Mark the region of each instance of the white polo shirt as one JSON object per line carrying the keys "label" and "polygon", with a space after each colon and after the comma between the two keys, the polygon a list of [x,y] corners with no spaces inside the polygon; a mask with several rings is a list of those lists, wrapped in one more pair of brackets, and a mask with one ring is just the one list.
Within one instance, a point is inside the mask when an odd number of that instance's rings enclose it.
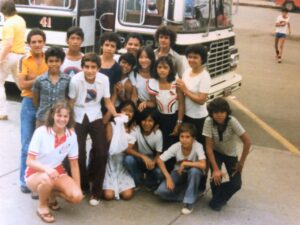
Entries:
{"label": "white polo shirt", "polygon": [[57,145],[56,139],[56,135],[52,128],[49,128],[45,126],[40,126],[42,127],[37,128],[34,133],[29,146],[29,150],[28,154],[36,156],[36,160],[40,163],[48,166],[52,168],[55,168],[60,165],[67,155],[70,160],[78,158],[78,148],[77,137],[75,132],[70,130],[66,130],[65,134],[67,138],[62,142]]}
{"label": "white polo shirt", "polygon": [[96,120],[102,118],[101,106],[101,102],[102,98],[110,98],[110,89],[109,80],[107,76],[103,74],[98,72],[94,83],[95,91],[95,98],[87,103],[88,95],[88,90],[90,85],[86,82],[83,71],[79,73],[72,77],[69,88],[69,97],[75,100],[74,110],[75,118],[76,123],[82,123],[85,113],[91,123]]}
{"label": "white polo shirt", "polygon": [[[190,76],[191,68],[188,68],[184,73],[182,77],[182,79],[188,89],[189,90],[195,93],[209,93],[209,91],[211,83],[211,79],[209,73],[205,69],[200,73],[196,76]],[[206,103],[202,105],[199,104],[192,101],[189,97],[185,97],[185,115],[192,118],[197,119],[203,118],[207,116],[208,114]]]}

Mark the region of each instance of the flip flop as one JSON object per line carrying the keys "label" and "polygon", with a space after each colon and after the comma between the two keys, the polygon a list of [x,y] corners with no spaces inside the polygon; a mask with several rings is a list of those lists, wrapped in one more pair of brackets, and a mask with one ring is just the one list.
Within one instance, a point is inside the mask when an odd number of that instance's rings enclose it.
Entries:
{"label": "flip flop", "polygon": [[47,223],[52,223],[56,220],[55,219],[52,214],[51,212],[45,213],[40,213],[37,209],[36,213],[37,211],[37,215],[41,218],[41,220]]}
{"label": "flip flop", "polygon": [[56,200],[52,202],[50,202],[49,201],[48,206],[51,210],[55,211],[59,211],[61,208],[57,201]]}

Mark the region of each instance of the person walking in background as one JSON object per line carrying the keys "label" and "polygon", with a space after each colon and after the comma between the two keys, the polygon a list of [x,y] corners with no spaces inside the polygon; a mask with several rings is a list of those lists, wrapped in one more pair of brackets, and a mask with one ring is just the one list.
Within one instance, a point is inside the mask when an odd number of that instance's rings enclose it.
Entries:
{"label": "person walking in background", "polygon": [[66,41],[68,45],[68,48],[66,52],[66,56],[61,67],[61,71],[66,74],[67,74],[71,77],[81,71],[81,60],[83,56],[83,54],[81,51],[81,45],[84,40],[84,34],[83,30],[79,27],[73,26],[74,27],[70,27],[67,31],[67,37]]}
{"label": "person walking in background", "polygon": [[[248,155],[251,144],[249,137],[244,129],[235,117],[231,116],[231,110],[227,101],[222,98],[216,98],[208,105],[209,117],[207,117],[204,124],[203,133],[206,139],[206,148],[207,154],[211,167],[211,182],[212,198],[209,205],[213,210],[218,211],[223,207],[232,196],[234,194],[240,189],[242,184],[241,175],[247,155]],[[235,136],[239,137],[243,144],[243,151],[240,160],[238,160]],[[222,173],[221,167],[224,162],[226,169],[230,181],[222,182],[222,178],[226,175]]]}
{"label": "person walking in background", "polygon": [[29,193],[30,191],[25,184],[25,180],[24,176],[26,167],[26,161],[28,150],[29,144],[35,129],[36,115],[36,110],[33,103],[33,95],[32,88],[33,84],[39,76],[47,72],[48,68],[45,60],[45,56],[43,52],[43,48],[46,40],[46,36],[44,32],[38,28],[30,31],[27,36],[27,42],[30,48],[29,52],[26,56],[21,59],[20,65],[20,69],[18,78],[19,82],[19,86],[21,90],[22,102],[20,114],[21,130],[21,147],[22,145],[21,154],[20,177],[20,188],[23,193]]}
{"label": "person walking in background", "polygon": [[6,96],[4,84],[9,74],[11,74],[18,85],[18,78],[17,80],[18,70],[18,63],[21,58],[25,52],[25,39],[26,23],[24,19],[18,15],[16,9],[15,5],[13,1],[4,1],[1,5],[0,12],[5,16],[5,21],[2,32],[2,48],[0,52],[0,120],[7,120],[8,118],[6,100]]}
{"label": "person walking in background", "polygon": [[50,47],[45,53],[45,57],[46,63],[48,67],[48,72],[38,78],[33,85],[33,103],[37,109],[36,118],[36,127],[43,125],[45,121],[46,113],[52,106],[56,102],[60,100],[66,100],[68,97],[68,90],[70,81],[70,77],[68,75],[61,73],[60,68],[65,58],[65,54],[62,48],[58,47]]}
{"label": "person walking in background", "polygon": [[277,17],[275,27],[276,25],[275,38],[275,43],[276,57],[278,61],[278,63],[281,63],[282,61],[282,57],[283,49],[285,41],[287,35],[291,35],[290,16],[289,18],[288,12],[289,11],[285,8],[282,9],[282,14]]}

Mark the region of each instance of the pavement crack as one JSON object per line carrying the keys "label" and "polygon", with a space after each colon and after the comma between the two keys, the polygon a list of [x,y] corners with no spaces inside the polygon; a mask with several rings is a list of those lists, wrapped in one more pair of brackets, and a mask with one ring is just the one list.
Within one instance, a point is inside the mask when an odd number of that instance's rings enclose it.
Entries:
{"label": "pavement crack", "polygon": [[19,170],[19,168],[16,169],[11,171],[10,171],[6,173],[0,175],[0,178],[2,178],[15,172]]}

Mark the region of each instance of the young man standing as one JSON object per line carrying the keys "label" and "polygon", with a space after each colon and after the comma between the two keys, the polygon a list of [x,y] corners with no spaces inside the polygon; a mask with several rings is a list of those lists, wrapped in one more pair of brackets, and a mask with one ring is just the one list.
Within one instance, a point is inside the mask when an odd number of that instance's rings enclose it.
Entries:
{"label": "young man standing", "polygon": [[7,114],[6,97],[4,85],[5,81],[10,73],[18,85],[17,77],[18,69],[18,63],[21,58],[25,52],[25,36],[26,24],[23,18],[17,15],[15,5],[13,1],[6,1],[2,3],[0,12],[5,16],[5,22],[3,27],[2,36],[2,48],[0,52],[0,120],[7,120],[8,118]]}
{"label": "young man standing", "polygon": [[37,77],[45,73],[48,69],[43,52],[43,48],[45,44],[46,39],[46,35],[42,30],[38,29],[32,29],[27,36],[27,42],[30,48],[30,52],[24,57],[22,59],[20,63],[20,72],[18,78],[19,82],[19,86],[21,90],[21,96],[23,97],[20,116],[21,126],[21,143],[22,147],[21,152],[20,179],[20,188],[23,193],[28,193],[31,191],[26,187],[24,177],[26,166],[26,162],[29,144],[35,129],[36,111],[33,102],[32,97],[33,99],[32,87]]}
{"label": "young man standing", "polygon": [[83,54],[81,51],[81,44],[83,43],[84,39],[84,34],[83,30],[79,27],[73,26],[74,27],[70,27],[67,31],[67,37],[66,41],[68,45],[68,49],[66,52],[66,56],[63,63],[61,67],[61,71],[66,74],[67,74],[71,77],[81,71],[81,60],[83,56]]}
{"label": "young man standing", "polygon": [[155,40],[158,44],[159,47],[154,51],[155,53],[156,59],[157,59],[162,56],[169,56],[172,60],[175,67],[176,72],[180,78],[182,75],[184,71],[184,67],[183,62],[184,58],[180,56],[177,52],[172,49],[172,46],[174,46],[176,39],[176,33],[170,29],[165,26],[163,26],[158,28],[155,34]]}
{"label": "young man standing", "polygon": [[[81,177],[81,188],[86,195],[90,190],[90,181],[91,183],[91,192],[90,205],[95,206],[99,204],[105,172],[108,153],[108,149],[102,117],[101,105],[100,103],[103,98],[104,100],[105,106],[110,113],[114,116],[118,115],[113,104],[110,99],[109,78],[105,75],[98,72],[101,66],[99,56],[95,53],[87,53],[82,59],[82,71],[72,77],[69,88],[69,96],[74,106],[75,120],[76,124],[75,129],[77,135],[79,147],[79,165]],[[88,133],[90,135],[92,142],[92,147],[89,162],[89,169],[87,169],[86,162],[87,157],[86,146],[86,141]]]}

